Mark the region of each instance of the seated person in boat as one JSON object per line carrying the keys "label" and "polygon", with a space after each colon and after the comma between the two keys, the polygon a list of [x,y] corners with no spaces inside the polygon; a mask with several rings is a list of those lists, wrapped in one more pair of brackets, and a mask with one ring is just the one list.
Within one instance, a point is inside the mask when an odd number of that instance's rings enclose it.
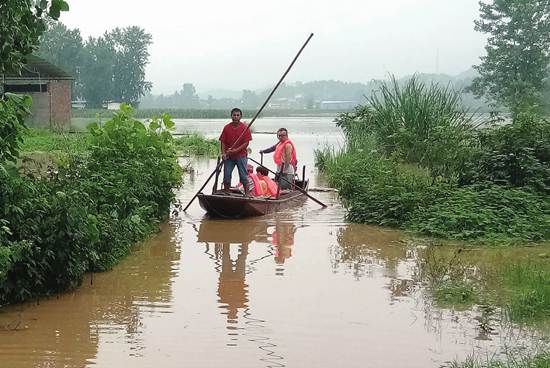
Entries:
{"label": "seated person in boat", "polygon": [[[247,167],[248,177],[247,184],[248,194],[255,197],[271,197],[275,198],[277,196],[278,188],[277,184],[273,180],[266,175],[268,175],[268,171],[265,167],[259,166],[256,169],[256,174],[254,174],[254,169],[252,165],[248,164]],[[238,187],[241,192],[245,191],[240,183],[239,183]]]}
{"label": "seated person in boat", "polygon": [[278,193],[278,186],[275,181],[273,181],[268,175],[269,173],[266,167],[261,166],[256,167],[256,175],[258,179],[262,191],[262,195],[273,198],[276,198]]}
{"label": "seated person in boat", "polygon": [[292,189],[294,183],[294,179],[296,171],[297,163],[296,149],[292,141],[288,137],[288,132],[286,128],[280,128],[277,132],[277,137],[279,141],[277,144],[271,147],[260,151],[260,153],[267,153],[274,152],[274,161],[277,166],[277,174],[276,179],[278,182],[281,189]]}
{"label": "seated person in boat", "polygon": [[[252,165],[248,164],[247,167],[247,175],[248,173],[247,180],[246,191],[245,195],[255,196],[254,197],[263,195],[263,193],[259,179],[255,173],[254,175],[254,169]],[[240,192],[245,192],[245,190],[240,182],[237,186]]]}

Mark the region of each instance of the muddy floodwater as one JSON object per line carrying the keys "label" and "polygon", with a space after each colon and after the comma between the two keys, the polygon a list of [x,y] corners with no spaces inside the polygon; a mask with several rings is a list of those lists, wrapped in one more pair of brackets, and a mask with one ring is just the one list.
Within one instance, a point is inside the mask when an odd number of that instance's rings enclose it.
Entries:
{"label": "muddy floodwater", "polygon": [[[482,311],[476,307],[461,311],[436,307],[428,291],[419,284],[417,254],[408,237],[395,230],[346,223],[343,210],[335,193],[322,191],[310,193],[329,206],[324,210],[310,200],[303,206],[263,217],[240,220],[208,219],[195,201],[186,213],[174,213],[157,234],[135,247],[135,251],[110,272],[87,275],[82,286],[73,292],[0,310],[0,368],[47,367],[346,367],[439,367],[455,359],[462,360],[473,353],[486,357],[498,356],[511,347],[532,346],[537,340],[536,333],[518,326],[495,323],[489,334],[479,323]],[[328,145],[339,147],[342,137],[330,118],[258,119],[252,144],[253,158],[260,160],[257,150],[275,143],[274,131],[280,126],[286,126],[298,149],[299,166],[306,164],[306,174],[314,188],[327,187],[313,167],[313,149]],[[176,193],[178,201],[185,205],[215,167],[215,160],[182,158],[182,165],[190,162],[195,171],[186,175],[184,187]],[[216,136],[225,121],[179,120],[178,131],[200,131],[209,136]]]}

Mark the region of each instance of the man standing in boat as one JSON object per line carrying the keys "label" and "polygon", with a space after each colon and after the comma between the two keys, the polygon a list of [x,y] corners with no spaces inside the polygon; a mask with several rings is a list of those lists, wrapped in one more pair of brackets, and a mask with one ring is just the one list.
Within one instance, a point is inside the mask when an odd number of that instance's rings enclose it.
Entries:
{"label": "man standing in boat", "polygon": [[225,192],[229,192],[232,174],[234,167],[237,166],[240,181],[244,188],[245,196],[248,196],[247,177],[247,150],[249,143],[252,139],[250,131],[247,125],[241,122],[242,112],[238,107],[231,110],[231,122],[225,125],[219,138],[221,145],[221,151],[224,162],[224,169],[223,188]]}
{"label": "man standing in boat", "polygon": [[288,132],[286,128],[280,128],[277,132],[277,137],[279,141],[277,144],[271,147],[260,151],[260,154],[274,152],[274,161],[277,166],[277,177],[280,189],[291,189],[293,184],[297,165],[296,150],[294,144],[288,137]]}

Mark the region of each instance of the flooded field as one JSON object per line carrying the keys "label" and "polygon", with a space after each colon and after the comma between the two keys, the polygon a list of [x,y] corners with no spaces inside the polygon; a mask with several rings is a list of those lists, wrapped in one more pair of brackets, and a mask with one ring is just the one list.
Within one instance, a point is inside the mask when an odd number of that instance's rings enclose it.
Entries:
{"label": "flooded field", "polygon": [[[157,235],[136,246],[134,252],[110,272],[87,275],[82,286],[73,292],[23,305],[11,306],[0,311],[0,355],[1,367],[231,367],[440,367],[455,359],[462,360],[473,353],[483,357],[499,356],[509,349],[530,350],[544,343],[541,332],[492,319],[490,330],[482,323],[485,310],[476,306],[459,311],[436,306],[419,279],[419,252],[408,236],[390,229],[346,223],[343,209],[334,192],[311,192],[329,206],[325,210],[311,200],[301,207],[263,217],[241,220],[221,220],[206,218],[197,201],[192,204],[187,213],[175,212]],[[330,118],[260,119],[255,128],[252,157],[259,161],[258,150],[275,143],[275,135],[265,134],[285,125],[297,147],[299,166],[304,165],[313,188],[325,187],[323,180],[317,176],[313,163],[313,149],[329,145],[338,147],[342,138]],[[182,164],[190,163],[195,170],[185,176],[185,184],[177,194],[178,201],[185,206],[216,166],[215,160],[182,158]],[[178,131],[200,131],[211,137],[218,135],[224,121],[178,121]]]}

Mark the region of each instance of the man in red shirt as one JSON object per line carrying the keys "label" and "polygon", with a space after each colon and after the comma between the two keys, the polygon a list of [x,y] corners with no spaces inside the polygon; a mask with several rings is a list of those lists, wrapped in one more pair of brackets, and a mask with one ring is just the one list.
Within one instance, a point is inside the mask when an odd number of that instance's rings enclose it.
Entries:
{"label": "man in red shirt", "polygon": [[247,150],[249,143],[252,139],[250,131],[247,125],[241,122],[242,112],[238,107],[231,110],[231,122],[225,125],[219,139],[221,143],[221,151],[224,162],[224,176],[223,183],[224,191],[228,192],[230,187],[232,174],[234,167],[237,166],[239,175],[240,182],[245,190],[245,196],[248,196],[247,176]]}

